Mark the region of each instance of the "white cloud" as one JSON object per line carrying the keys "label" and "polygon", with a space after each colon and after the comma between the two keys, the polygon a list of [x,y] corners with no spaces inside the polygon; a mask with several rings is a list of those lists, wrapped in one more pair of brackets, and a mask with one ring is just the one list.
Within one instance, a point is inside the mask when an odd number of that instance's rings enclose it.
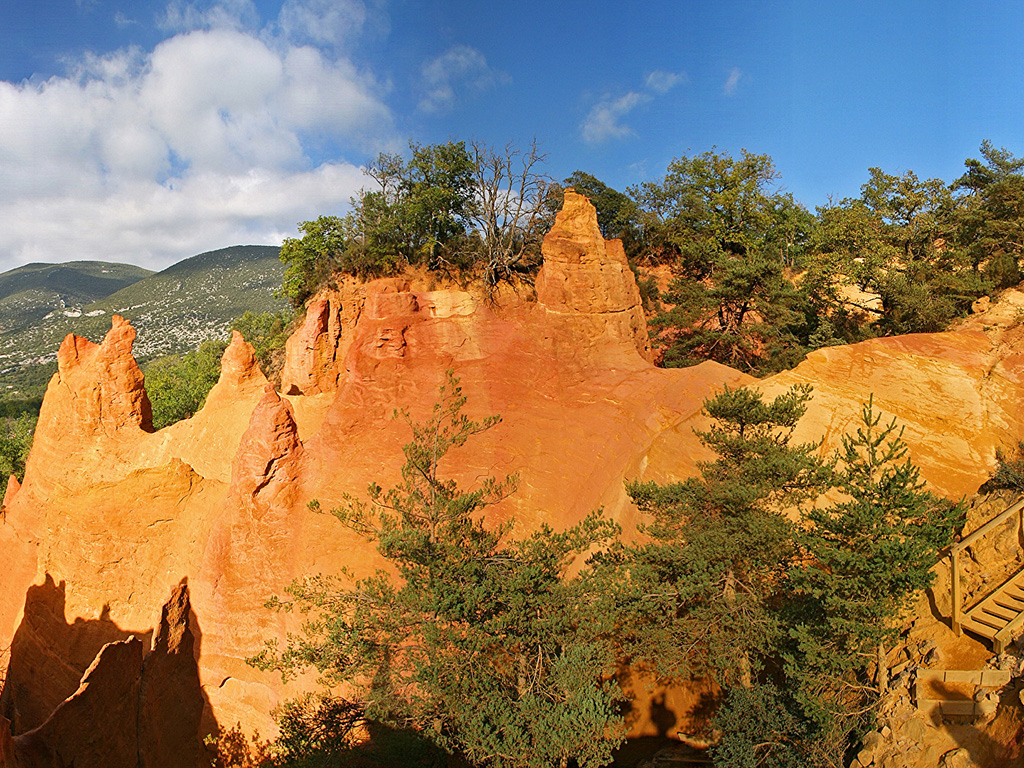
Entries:
{"label": "white cloud", "polygon": [[649,95],[636,92],[629,92],[624,95],[614,99],[607,97],[593,107],[581,125],[581,131],[584,141],[589,144],[600,144],[612,139],[624,138],[635,134],[632,128],[622,123],[622,119],[637,106],[651,100]]}
{"label": "white cloud", "polygon": [[687,82],[687,77],[685,73],[676,73],[659,70],[655,70],[647,75],[645,82],[646,89],[651,92],[658,94],[662,94],[666,93],[677,85]]}
{"label": "white cloud", "polygon": [[731,96],[735,94],[739,83],[743,74],[739,68],[733,66],[723,86],[723,94],[726,96]]}
{"label": "white cloud", "polygon": [[[17,263],[91,258],[129,261],[156,269],[199,252],[233,244],[280,244],[283,233],[295,234],[295,222],[337,209],[339,199],[355,192],[366,180],[359,169],[352,165],[327,163],[309,171],[254,170],[240,174],[198,173],[162,184],[146,180],[124,183],[115,190],[96,196],[55,195],[17,200],[0,207],[0,227]],[[46,222],[60,222],[60,227],[47,227]]]}
{"label": "white cloud", "polygon": [[201,251],[230,244],[279,242],[282,231],[294,233],[296,221],[341,209],[366,179],[353,163],[315,157],[311,145],[359,147],[369,152],[394,145],[393,121],[377,82],[334,49],[295,43],[281,34],[279,26],[251,29],[246,19],[248,0],[207,6],[177,4],[167,13],[187,28],[148,51],[133,49],[83,57],[65,76],[0,85],[0,270],[33,260],[103,259],[132,261],[156,268]]}
{"label": "white cloud", "polygon": [[651,101],[657,96],[663,95],[676,86],[687,82],[687,76],[684,72],[675,73],[662,70],[656,70],[649,73],[645,78],[643,90],[630,91],[620,96],[606,95],[592,107],[580,125],[581,136],[587,144],[598,145],[613,139],[622,139],[636,135],[635,131],[624,122],[624,118],[637,107]]}
{"label": "white cloud", "polygon": [[427,62],[422,68],[425,92],[419,103],[419,108],[423,111],[433,113],[444,112],[453,107],[457,99],[457,91],[467,91],[473,93],[479,93],[501,82],[505,82],[509,79],[507,74],[493,69],[488,65],[485,57],[478,49],[465,45],[457,45],[450,48],[443,54]]}

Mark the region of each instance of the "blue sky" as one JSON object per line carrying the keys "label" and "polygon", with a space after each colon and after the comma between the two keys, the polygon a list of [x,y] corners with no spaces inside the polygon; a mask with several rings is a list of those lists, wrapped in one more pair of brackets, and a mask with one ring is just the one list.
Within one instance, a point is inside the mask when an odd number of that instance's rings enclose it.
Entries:
{"label": "blue sky", "polygon": [[365,180],[358,168],[380,151],[456,138],[475,138],[497,145],[536,138],[548,156],[546,171],[558,180],[581,168],[620,189],[662,175],[671,158],[712,148],[771,154],[781,175],[780,184],[808,207],[857,194],[870,166],[953,180],[984,138],[1024,155],[1024,5],[1010,2],[606,2],[350,0],[159,0],[0,0],[0,270],[28,262],[93,258],[130,261],[158,269],[197,252],[242,242],[275,243],[294,233],[297,221],[340,210]]}

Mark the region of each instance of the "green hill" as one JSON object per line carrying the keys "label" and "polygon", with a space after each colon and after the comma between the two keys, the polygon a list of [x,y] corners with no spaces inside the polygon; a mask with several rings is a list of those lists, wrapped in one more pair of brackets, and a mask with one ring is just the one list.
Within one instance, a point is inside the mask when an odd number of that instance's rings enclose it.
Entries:
{"label": "green hill", "polygon": [[37,322],[52,312],[75,312],[120,290],[152,274],[152,271],[132,265],[92,261],[78,261],[59,264],[32,263],[0,274],[0,332],[15,331]]}
{"label": "green hill", "polygon": [[[277,246],[235,246],[193,256],[155,274],[126,265],[103,265],[107,267],[141,272],[140,279],[125,282],[114,291],[81,304],[48,309],[45,313],[29,319],[28,300],[9,309],[0,298],[0,384],[8,393],[36,394],[56,368],[56,351],[68,332],[99,341],[110,327],[110,316],[117,313],[129,319],[138,332],[134,353],[139,360],[190,350],[206,339],[225,337],[232,322],[248,309],[256,312],[285,310],[288,302],[274,296],[280,287],[284,269]],[[0,275],[0,297],[4,293],[5,279],[13,275],[11,284],[16,287],[21,269]],[[65,268],[69,265],[37,265],[33,267]]]}

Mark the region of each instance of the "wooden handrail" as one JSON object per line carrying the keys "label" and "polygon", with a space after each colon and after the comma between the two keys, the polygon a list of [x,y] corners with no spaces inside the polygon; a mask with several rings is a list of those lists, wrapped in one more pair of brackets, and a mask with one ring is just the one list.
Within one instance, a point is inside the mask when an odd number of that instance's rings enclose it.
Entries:
{"label": "wooden handrail", "polygon": [[[1021,499],[963,539],[950,547],[949,552],[951,563],[951,587],[952,609],[951,624],[953,630],[958,637],[962,633],[961,620],[962,600],[959,569],[959,557],[962,551],[1013,515],[1024,509],[1024,499]],[[1024,528],[1024,514],[1019,524]]]}
{"label": "wooden handrail", "polygon": [[960,552],[972,543],[983,536],[1013,514],[1024,508],[1024,499],[1022,499],[1011,506],[960,541],[952,545],[951,549]]}

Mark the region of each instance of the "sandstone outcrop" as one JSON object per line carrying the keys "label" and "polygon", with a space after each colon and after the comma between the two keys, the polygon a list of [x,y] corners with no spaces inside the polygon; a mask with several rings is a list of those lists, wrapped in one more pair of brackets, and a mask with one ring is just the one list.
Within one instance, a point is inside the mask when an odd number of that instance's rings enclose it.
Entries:
{"label": "sandstone outcrop", "polygon": [[[164,607],[152,647],[147,653],[142,639],[132,636],[104,644],[82,675],[74,691],[55,706],[41,724],[12,738],[9,721],[0,716],[0,768],[195,768],[204,756],[199,724],[204,705],[193,648],[194,638],[189,623],[190,605],[187,585],[178,585]],[[59,666],[63,659],[52,658],[42,671]],[[20,663],[21,648],[12,649],[12,663]],[[19,698],[31,697],[33,691],[26,691]]]}
{"label": "sandstone outcrop", "polygon": [[[127,320],[116,314],[112,319],[112,326],[101,345],[71,334],[62,343],[57,356],[58,370],[49,383],[37,425],[34,442],[40,447],[30,454],[27,471],[52,486],[67,484],[74,485],[77,479],[104,479],[109,466],[129,456],[141,435],[152,430],[152,411],[144,386],[142,373],[131,354],[132,346],[136,333]],[[71,454],[66,448],[71,445],[77,449]]]}
{"label": "sandstone outcrop", "polygon": [[[129,629],[156,625],[168,594],[186,575],[195,611],[203,623],[197,673],[209,704],[205,728],[242,726],[272,736],[271,710],[283,699],[302,691],[244,663],[267,639],[283,637],[300,619],[264,609],[265,600],[302,575],[348,570],[358,577],[381,565],[375,551],[329,515],[315,515],[306,506],[314,498],[327,510],[374,481],[385,487],[397,482],[409,425],[391,415],[402,406],[415,421],[425,418],[449,367],[460,377],[471,417],[501,414],[502,423],[447,456],[442,469],[468,487],[485,477],[519,473],[519,492],[488,510],[490,523],[513,519],[515,534],[526,534],[544,523],[564,529],[600,506],[632,537],[639,514],[624,491],[625,479],[669,481],[689,477],[707,455],[692,430],[703,425],[702,402],[722,387],[752,384],[753,378],[714,362],[676,371],[653,367],[639,295],[620,243],[601,238],[594,209],[582,196],[570,193],[543,246],[544,263],[533,291],[502,290],[493,296],[417,274],[366,282],[344,279],[315,297],[288,347],[281,395],[268,388],[247,344],[236,335],[224,356],[220,379],[195,417],[151,432],[143,383],[130,351],[134,332],[118,318],[101,346],[69,337],[49,389],[23,487],[8,501],[0,542],[8,561],[0,576],[0,648],[20,630],[39,648],[67,648],[60,625],[98,621]],[[907,435],[928,479],[947,493],[962,493],[982,483],[992,465],[995,445],[1024,427],[1024,416],[1015,411],[1024,364],[982,332],[965,331],[821,350],[792,371],[759,384],[774,393],[798,381],[811,381],[818,392],[803,430],[810,439],[825,434],[830,446],[856,417],[870,381],[879,407],[909,422]],[[61,624],[24,607],[28,588],[56,589],[63,582]],[[68,670],[59,683],[40,682],[38,712],[67,697],[76,675]],[[135,665],[135,653],[123,638],[114,638],[114,653]],[[950,444],[968,458],[949,461]]]}
{"label": "sandstone outcrop", "polygon": [[537,300],[547,311],[568,316],[571,333],[568,341],[579,344],[585,349],[606,338],[612,342],[632,341],[641,357],[648,361],[653,358],[639,291],[620,240],[605,241],[594,224],[593,208],[585,198],[570,188],[565,191],[563,208],[557,215],[554,225],[545,237],[542,245],[543,265],[536,279]]}
{"label": "sandstone outcrop", "polygon": [[859,423],[862,406],[873,396],[876,413],[881,412],[885,420],[895,417],[904,430],[911,457],[933,489],[952,498],[973,494],[994,470],[996,448],[1012,449],[1024,433],[1024,328],[1019,322],[1024,295],[1011,289],[985,313],[970,316],[955,331],[873,339],[854,345],[829,347],[810,353],[798,367],[762,381],[758,387],[772,396],[799,382],[814,387],[812,403],[795,436],[799,440],[823,440],[823,451],[838,449],[841,436]]}
{"label": "sandstone outcrop", "polygon": [[20,482],[13,474],[8,477],[8,484],[5,491],[2,503],[0,503],[0,509],[5,509],[10,503],[21,486]]}
{"label": "sandstone outcrop", "polygon": [[[286,343],[286,356],[282,376],[282,390],[289,394],[315,394],[336,389],[339,375],[337,358],[343,327],[341,316],[343,307],[350,303],[336,292],[311,301],[305,311],[304,321]],[[346,326],[350,328],[358,318],[357,313]],[[353,294],[351,301],[359,301]]]}

